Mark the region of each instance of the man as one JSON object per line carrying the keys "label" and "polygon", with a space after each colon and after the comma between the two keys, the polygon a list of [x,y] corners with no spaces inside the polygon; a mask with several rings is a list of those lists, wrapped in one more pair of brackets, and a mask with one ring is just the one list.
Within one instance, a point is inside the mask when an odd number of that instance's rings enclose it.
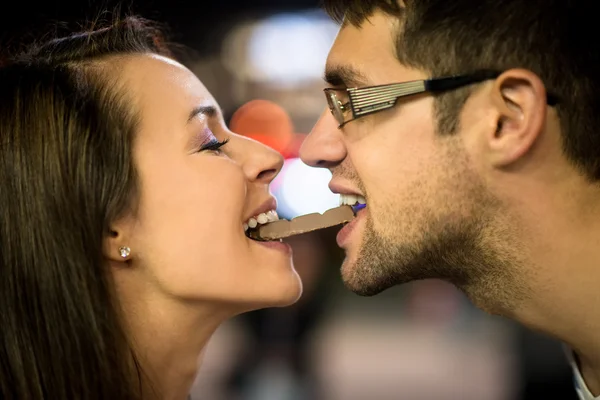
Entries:
{"label": "man", "polygon": [[333,176],[330,186],[347,203],[366,202],[366,207],[338,235],[338,244],[347,251],[341,274],[347,286],[360,295],[374,295],[392,286],[419,279],[440,278],[455,284],[482,310],[516,319],[532,329],[540,330],[565,342],[575,355],[573,363],[580,397],[588,400],[600,395],[600,174],[600,54],[597,43],[596,17],[591,2],[566,0],[406,0],[325,0],[328,13],[344,22],[327,60],[326,79],[330,87],[325,92],[329,105],[302,146],[301,157],[309,165],[331,169]]}

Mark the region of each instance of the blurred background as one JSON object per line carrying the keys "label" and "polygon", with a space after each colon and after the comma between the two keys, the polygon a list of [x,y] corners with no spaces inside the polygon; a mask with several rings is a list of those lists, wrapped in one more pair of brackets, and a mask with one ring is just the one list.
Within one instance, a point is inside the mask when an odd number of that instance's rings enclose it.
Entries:
{"label": "blurred background", "polygon": [[[343,255],[336,247],[334,229],[296,237],[292,241],[296,266],[304,282],[305,292],[300,302],[291,308],[262,310],[242,316],[224,325],[211,341],[192,395],[193,400],[377,400],[396,399],[419,400],[530,400],[554,397],[564,400],[576,400],[571,375],[559,343],[526,330],[507,320],[489,316],[477,310],[453,287],[438,281],[423,281],[392,289],[374,298],[361,298],[346,290],[340,281],[339,268]],[[297,157],[298,146],[325,106],[322,76],[326,55],[339,27],[319,9],[318,0],[176,1],[141,0],[123,3],[122,8],[165,23],[170,27],[173,41],[184,44],[179,58],[198,75],[220,104],[228,120],[241,105],[252,99],[270,100],[284,108],[292,118],[286,131],[268,130],[286,117],[268,113],[255,130],[246,132],[282,152],[286,158],[285,168],[273,186],[281,216],[288,218],[311,212],[320,212],[338,205],[338,198],[328,190],[329,172],[309,169]],[[0,14],[0,39],[4,50],[13,49],[42,33],[77,28],[77,22],[103,9],[111,9],[117,2],[83,1],[3,2]]]}

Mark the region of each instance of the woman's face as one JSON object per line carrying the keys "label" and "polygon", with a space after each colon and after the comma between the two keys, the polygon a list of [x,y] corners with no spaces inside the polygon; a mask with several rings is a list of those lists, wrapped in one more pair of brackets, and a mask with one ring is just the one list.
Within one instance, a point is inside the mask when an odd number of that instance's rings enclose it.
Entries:
{"label": "woman's face", "polygon": [[[120,237],[131,250],[131,269],[135,269],[137,283],[177,300],[213,302],[236,307],[242,310],[268,306],[281,306],[290,304],[297,300],[301,292],[301,283],[292,264],[290,247],[280,242],[265,244],[246,238],[243,225],[251,218],[277,208],[268,186],[283,165],[281,156],[263,145],[230,132],[225,125],[217,103],[196,76],[179,63],[156,55],[129,56],[120,72],[128,92],[140,113],[141,119],[134,145],[134,157],[141,185],[139,207],[135,215],[118,222]],[[229,140],[217,150],[217,142]]]}

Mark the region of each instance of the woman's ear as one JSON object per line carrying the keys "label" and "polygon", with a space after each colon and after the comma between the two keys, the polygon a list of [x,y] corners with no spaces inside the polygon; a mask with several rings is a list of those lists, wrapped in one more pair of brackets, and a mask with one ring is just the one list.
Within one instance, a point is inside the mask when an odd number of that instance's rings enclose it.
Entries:
{"label": "woman's ear", "polygon": [[103,248],[104,256],[108,259],[114,262],[126,262],[131,260],[132,255],[132,251],[128,242],[130,236],[127,222],[120,222],[112,225],[104,240]]}

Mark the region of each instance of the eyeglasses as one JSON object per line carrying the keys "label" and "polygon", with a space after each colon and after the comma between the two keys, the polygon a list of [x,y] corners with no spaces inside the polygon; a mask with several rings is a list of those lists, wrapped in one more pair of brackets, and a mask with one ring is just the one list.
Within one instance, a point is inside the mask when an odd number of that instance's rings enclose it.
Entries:
{"label": "eyeglasses", "polygon": [[[488,80],[497,78],[502,72],[485,70],[466,75],[451,76],[438,78],[380,85],[367,87],[342,89],[330,88],[324,89],[330,111],[339,124],[339,129],[347,123],[358,118],[394,107],[398,99],[422,93],[441,93]],[[547,94],[547,104],[553,106],[559,103],[558,97],[552,94]],[[342,92],[347,92],[347,101],[342,101],[337,95]]]}

